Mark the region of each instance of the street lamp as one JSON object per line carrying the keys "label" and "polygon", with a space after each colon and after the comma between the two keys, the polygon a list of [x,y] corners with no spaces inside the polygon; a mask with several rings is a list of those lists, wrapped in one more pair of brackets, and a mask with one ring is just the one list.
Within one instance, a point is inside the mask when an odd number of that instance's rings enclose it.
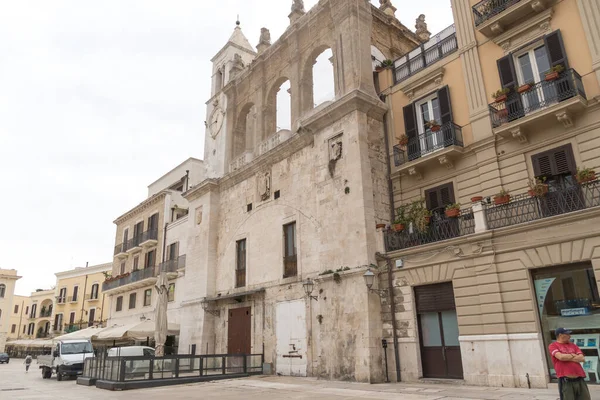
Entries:
{"label": "street lamp", "polygon": [[219,311],[217,310],[213,310],[209,309],[209,302],[205,296],[201,301],[200,303],[203,310],[214,316],[218,316],[219,315]]}
{"label": "street lamp", "polygon": [[374,283],[376,275],[369,269],[367,269],[367,270],[363,275],[364,280],[368,290],[371,292],[377,293],[380,296],[387,294],[387,290],[385,289],[373,289],[372,287]]}
{"label": "street lamp", "polygon": [[318,301],[318,297],[317,296],[313,296],[311,295],[314,289],[314,282],[309,278],[308,277],[304,283],[303,281],[303,286],[305,293],[307,296],[308,297],[317,301]]}

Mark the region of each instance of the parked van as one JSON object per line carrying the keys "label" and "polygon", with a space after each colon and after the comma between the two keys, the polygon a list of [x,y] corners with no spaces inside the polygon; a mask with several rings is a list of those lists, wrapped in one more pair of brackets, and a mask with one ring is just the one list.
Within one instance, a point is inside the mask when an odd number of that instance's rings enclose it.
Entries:
{"label": "parked van", "polygon": [[108,357],[130,357],[151,356],[155,356],[155,349],[151,347],[145,346],[130,346],[126,347],[113,347],[108,350]]}

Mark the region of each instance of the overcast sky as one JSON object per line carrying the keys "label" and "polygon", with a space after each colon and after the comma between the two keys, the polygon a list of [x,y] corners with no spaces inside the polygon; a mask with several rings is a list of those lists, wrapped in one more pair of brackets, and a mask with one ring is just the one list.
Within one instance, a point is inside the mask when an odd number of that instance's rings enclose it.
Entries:
{"label": "overcast sky", "polygon": [[[236,14],[240,14],[242,30],[254,46],[258,43],[261,26],[269,28],[274,42],[287,27],[292,0],[50,0],[2,0],[0,4],[0,207],[3,217],[0,232],[0,268],[17,269],[22,278],[17,285],[17,294],[27,294],[37,288],[49,288],[55,284],[54,272],[112,261],[115,232],[114,219],[143,200],[146,195],[146,186],[188,157],[203,158],[205,103],[210,96],[211,58],[226,42],[235,27]],[[415,18],[421,13],[426,13],[430,31],[435,34],[452,23],[450,0],[425,0],[417,2],[394,0],[396,6],[402,5],[396,16],[413,31]],[[304,0],[307,10],[318,0]]]}

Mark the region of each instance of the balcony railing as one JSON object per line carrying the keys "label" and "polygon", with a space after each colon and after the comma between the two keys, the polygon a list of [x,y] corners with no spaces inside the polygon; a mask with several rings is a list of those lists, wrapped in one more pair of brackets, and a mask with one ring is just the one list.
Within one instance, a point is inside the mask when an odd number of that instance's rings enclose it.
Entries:
{"label": "balcony railing", "polygon": [[236,269],[236,288],[239,287],[244,287],[246,284],[246,269]]}
{"label": "balcony railing", "polygon": [[66,302],[66,297],[64,297],[58,296],[57,298],[56,296],[57,302],[57,304],[65,304]]}
{"label": "balcony railing", "polygon": [[186,264],[186,255],[182,255],[177,258],[172,260],[168,260],[160,264],[159,263],[157,274],[163,271],[167,273],[175,273],[180,269],[185,268]]}
{"label": "balcony railing", "polygon": [[93,295],[91,294],[86,294],[85,296],[85,300],[90,301],[94,300],[98,300],[99,297],[97,293]]}
{"label": "balcony railing", "polygon": [[297,255],[294,255],[290,256],[284,257],[284,276],[282,277],[286,278],[290,277],[297,276]]}
{"label": "balcony railing", "polygon": [[394,160],[395,166],[399,166],[439,150],[453,145],[463,147],[463,140],[461,127],[451,122],[449,122],[441,126],[440,130],[436,132],[429,131],[415,138],[411,138],[406,146],[402,146],[398,145],[394,146]]}
{"label": "balcony railing", "polygon": [[40,316],[40,318],[49,317],[52,315],[52,310],[47,310],[40,312],[39,318]]}
{"label": "balcony railing", "polygon": [[486,218],[489,230],[528,222],[594,207],[600,206],[600,180],[595,182],[580,184],[573,182],[556,187],[550,186],[549,191],[545,196],[535,197],[524,194],[513,196],[508,204],[501,205],[486,205],[485,210]]}
{"label": "balcony railing", "polygon": [[118,279],[103,282],[103,291],[111,290],[125,285],[137,282],[143,280],[155,277],[156,275],[156,267],[150,267],[148,268],[142,269],[134,271]]}
{"label": "balcony railing", "polygon": [[534,112],[538,111],[578,95],[586,99],[586,96],[581,77],[574,69],[565,70],[555,81],[544,81],[533,84],[531,89],[521,94],[515,91],[510,92],[505,101],[490,104],[489,108],[493,127],[496,128],[502,125],[516,120],[529,115]]}
{"label": "balcony railing", "polygon": [[139,237],[139,242],[137,243],[142,243],[146,242],[150,240],[155,240],[155,242],[158,238],[158,231],[157,229],[153,229],[142,233]]}
{"label": "balcony railing", "polygon": [[449,218],[442,214],[434,213],[429,224],[425,230],[420,231],[414,226],[409,226],[404,230],[400,232],[387,231],[385,234],[385,247],[387,252],[399,250],[450,239],[474,233],[474,217],[471,209],[463,209],[458,217],[454,218]]}
{"label": "balcony railing", "polygon": [[80,297],[78,296],[70,296],[67,298],[67,302],[70,303],[78,302]]}
{"label": "balcony railing", "polygon": [[483,0],[472,7],[475,21],[475,25],[478,26],[490,19],[506,10],[508,8],[522,0]]}
{"label": "balcony railing", "polygon": [[122,243],[115,246],[114,253],[115,257],[118,254],[125,253],[127,250],[127,243]]}
{"label": "balcony railing", "polygon": [[458,45],[455,26],[452,25],[436,35],[432,36],[429,40],[394,62],[394,78],[396,84],[408,78],[421,70],[447,56],[454,52],[458,49]]}

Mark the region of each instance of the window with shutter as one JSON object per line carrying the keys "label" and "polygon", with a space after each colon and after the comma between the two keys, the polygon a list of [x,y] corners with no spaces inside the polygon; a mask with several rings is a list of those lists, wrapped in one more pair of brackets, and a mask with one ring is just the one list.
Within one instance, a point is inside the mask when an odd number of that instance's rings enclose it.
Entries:
{"label": "window with shutter", "polygon": [[552,66],[561,65],[566,69],[569,69],[568,59],[567,57],[561,32],[559,29],[549,34],[544,37],[544,41],[550,61]]}
{"label": "window with shutter", "polygon": [[501,84],[503,88],[514,88],[517,84],[517,79],[515,71],[513,59],[513,55],[509,53],[509,55],[497,60],[497,67],[498,67]]}
{"label": "window with shutter", "polygon": [[572,148],[570,144],[563,146],[540,153],[532,156],[532,162],[535,176],[548,178],[563,175],[574,175],[576,172],[576,168]]}
{"label": "window with shutter", "polygon": [[427,209],[433,212],[442,213],[444,212],[446,206],[455,202],[454,192],[452,183],[448,183],[443,185],[426,190],[425,193],[426,203]]}
{"label": "window with shutter", "polygon": [[449,90],[448,85],[444,87],[437,91],[437,97],[439,101],[440,115],[440,120],[442,125],[453,121],[452,114],[452,110]]}

